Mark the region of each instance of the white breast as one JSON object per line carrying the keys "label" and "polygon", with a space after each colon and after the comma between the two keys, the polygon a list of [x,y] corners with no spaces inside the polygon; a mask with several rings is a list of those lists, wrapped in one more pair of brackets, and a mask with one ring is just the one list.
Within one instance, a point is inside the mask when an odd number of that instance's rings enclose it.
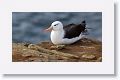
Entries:
{"label": "white breast", "polygon": [[51,40],[53,44],[61,44],[62,42],[62,40],[64,36],[64,31],[54,31],[54,29],[51,33]]}

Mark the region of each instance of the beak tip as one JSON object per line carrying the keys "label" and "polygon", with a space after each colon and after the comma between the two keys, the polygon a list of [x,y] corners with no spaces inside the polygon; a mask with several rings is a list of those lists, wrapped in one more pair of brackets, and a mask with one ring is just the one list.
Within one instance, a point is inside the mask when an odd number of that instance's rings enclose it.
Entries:
{"label": "beak tip", "polygon": [[46,32],[51,32],[52,30],[52,28],[48,28],[48,29],[43,30]]}
{"label": "beak tip", "polygon": [[49,30],[45,29],[43,31],[45,32]]}

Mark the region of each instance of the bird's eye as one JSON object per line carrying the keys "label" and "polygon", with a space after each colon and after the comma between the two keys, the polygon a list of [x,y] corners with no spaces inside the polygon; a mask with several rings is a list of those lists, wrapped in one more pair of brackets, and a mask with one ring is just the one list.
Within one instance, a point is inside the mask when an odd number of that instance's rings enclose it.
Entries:
{"label": "bird's eye", "polygon": [[53,25],[55,26],[59,25],[57,24]]}

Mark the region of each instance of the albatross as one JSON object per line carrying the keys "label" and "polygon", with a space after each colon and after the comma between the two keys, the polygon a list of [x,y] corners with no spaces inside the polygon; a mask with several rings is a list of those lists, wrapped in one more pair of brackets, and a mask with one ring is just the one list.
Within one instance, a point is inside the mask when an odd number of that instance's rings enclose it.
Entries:
{"label": "albatross", "polygon": [[87,22],[83,21],[79,24],[72,24],[74,23],[70,24],[69,24],[65,26],[63,26],[62,22],[58,21],[55,21],[55,23],[54,21],[48,29],[45,29],[45,31],[50,31],[51,33],[50,37],[53,44],[57,45],[61,45],[70,44],[74,43],[81,39],[83,37],[82,32],[84,32],[86,28],[86,23]]}

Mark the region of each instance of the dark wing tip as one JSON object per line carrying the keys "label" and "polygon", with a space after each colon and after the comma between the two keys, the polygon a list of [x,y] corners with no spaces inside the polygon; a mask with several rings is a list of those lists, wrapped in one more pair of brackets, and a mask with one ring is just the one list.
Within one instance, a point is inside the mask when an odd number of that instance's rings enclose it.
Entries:
{"label": "dark wing tip", "polygon": [[85,20],[81,22],[81,25],[85,27],[86,25],[86,21]]}
{"label": "dark wing tip", "polygon": [[86,24],[86,21],[85,20],[80,23],[82,23]]}

